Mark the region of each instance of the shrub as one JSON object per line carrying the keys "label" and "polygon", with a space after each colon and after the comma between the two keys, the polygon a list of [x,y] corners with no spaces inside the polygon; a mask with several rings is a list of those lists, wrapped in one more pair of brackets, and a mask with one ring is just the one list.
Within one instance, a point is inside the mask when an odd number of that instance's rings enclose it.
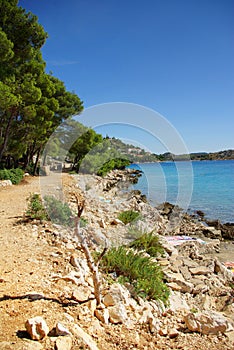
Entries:
{"label": "shrub", "polygon": [[67,203],[64,203],[52,196],[45,196],[44,200],[47,213],[51,220],[56,223],[61,225],[68,226],[72,225],[72,213]]}
{"label": "shrub", "polygon": [[41,198],[39,194],[33,193],[35,194],[31,194],[31,195],[28,200],[29,200],[28,207],[27,212],[26,210],[26,215],[33,219],[42,220],[48,220],[48,216],[45,209]]}
{"label": "shrub", "polygon": [[130,161],[126,159],[119,158],[115,158],[108,161],[98,170],[97,175],[100,176],[104,176],[109,172],[114,169],[121,169],[119,170],[125,169],[126,166],[130,165]]}
{"label": "shrub", "polygon": [[24,171],[22,169],[18,168],[14,169],[6,169],[0,170],[0,180],[11,180],[12,184],[17,184],[22,180],[24,173]]}
{"label": "shrub", "polygon": [[140,214],[141,213],[131,210],[126,210],[128,211],[124,211],[120,213],[119,212],[118,219],[120,220],[125,224],[131,223],[132,222],[138,218],[139,218]]}
{"label": "shrub", "polygon": [[142,256],[143,255],[125,247],[121,246],[117,248],[113,247],[104,256],[100,262],[103,269],[106,273],[115,273],[119,277],[118,281],[121,282],[129,281],[133,286],[135,290],[138,295],[147,299],[151,299],[160,300],[166,305],[168,300],[169,294],[169,289],[163,281],[163,275],[162,271],[160,267],[157,263],[152,261],[150,258]]}
{"label": "shrub", "polygon": [[159,238],[153,231],[149,233],[145,233],[135,240],[129,244],[129,246],[138,250],[143,250],[150,255],[150,256],[155,257],[159,254],[163,255],[164,254],[164,250],[160,242],[159,243]]}

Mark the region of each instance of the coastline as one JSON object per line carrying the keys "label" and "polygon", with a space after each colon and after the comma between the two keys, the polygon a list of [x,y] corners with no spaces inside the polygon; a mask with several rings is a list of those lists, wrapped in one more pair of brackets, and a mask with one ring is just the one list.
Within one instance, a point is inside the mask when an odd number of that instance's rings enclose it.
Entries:
{"label": "coastline", "polygon": [[[101,282],[102,304],[98,309],[93,296],[92,276],[79,243],[72,230],[51,222],[31,221],[18,223],[25,209],[26,199],[31,191],[38,191],[39,186],[32,186],[38,179],[24,180],[30,182],[0,190],[4,207],[1,235],[2,240],[0,257],[3,274],[1,282],[1,310],[0,321],[2,332],[0,336],[0,344],[9,347],[14,343],[28,350],[35,341],[29,340],[23,331],[26,319],[42,314],[50,329],[54,329],[56,323],[60,321],[69,332],[66,337],[49,335],[40,341],[41,349],[55,349],[63,337],[72,345],[67,349],[72,350],[91,339],[93,346],[100,350],[111,349],[121,350],[133,347],[143,350],[150,344],[151,349],[165,350],[188,347],[201,350],[228,350],[233,347],[234,335],[234,306],[232,301],[233,293],[233,274],[219,259],[221,238],[219,230],[205,227],[202,223],[187,215],[181,215],[180,208],[169,205],[157,209],[151,206],[139,191],[128,192],[128,187],[135,176],[129,171],[115,171],[103,178],[91,175],[62,175],[63,191],[71,209],[77,210],[74,195],[81,201],[85,198],[85,209],[82,215],[87,224],[81,229],[92,252],[101,251],[107,242],[109,246],[127,244],[135,238],[137,234],[153,230],[160,240],[165,252],[154,259],[163,271],[164,282],[170,290],[169,305],[165,306],[159,300],[148,300],[134,295],[131,285],[119,284],[115,275],[109,276],[101,272]],[[118,219],[119,212],[132,210],[141,212],[141,217],[132,224],[125,224]],[[193,316],[201,326],[202,318],[206,317],[205,333],[202,328],[191,328]],[[59,196],[58,189],[48,177],[45,183],[49,191],[55,190]],[[22,338],[18,338],[16,330],[21,330]],[[216,326],[217,319],[220,323],[221,328]],[[78,325],[83,333],[77,333]],[[198,236],[203,234],[204,228],[206,236]],[[14,197],[14,208],[11,202]],[[20,213],[17,208],[20,203]]]}

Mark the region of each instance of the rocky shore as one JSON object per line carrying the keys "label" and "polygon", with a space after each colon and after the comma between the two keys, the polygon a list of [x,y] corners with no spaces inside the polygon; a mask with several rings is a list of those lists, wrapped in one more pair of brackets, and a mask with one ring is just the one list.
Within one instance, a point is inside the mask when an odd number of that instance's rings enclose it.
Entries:
{"label": "rocky shore", "polygon": [[[30,256],[33,273],[17,285],[9,286],[5,277],[6,266],[2,263],[0,306],[2,310],[0,318],[0,349],[43,350],[72,350],[85,348],[94,349],[176,349],[192,350],[215,349],[229,350],[234,348],[234,305],[233,274],[218,257],[222,254],[223,232],[219,227],[206,225],[202,221],[183,212],[178,208],[167,203],[157,208],[150,206],[145,197],[139,191],[129,191],[129,186],[140,175],[129,171],[114,171],[104,178],[89,175],[63,176],[63,190],[71,208],[77,210],[74,194],[85,201],[84,219],[86,224],[82,229],[91,250],[102,250],[103,246],[109,246],[126,244],[135,238],[133,232],[143,233],[152,231],[158,235],[166,253],[156,258],[164,273],[164,280],[170,290],[169,305],[165,306],[159,301],[148,301],[135,296],[130,285],[123,286],[116,282],[108,283],[108,277],[101,274],[101,285],[102,303],[98,307],[94,298],[93,279],[79,241],[72,231],[52,223],[35,221],[21,224],[28,244],[33,241],[40,253],[34,252],[34,259]],[[140,212],[140,218],[132,224],[125,225],[118,218],[118,214],[126,209]],[[16,331],[7,332],[13,313],[20,324],[15,323]],[[23,237],[19,238],[15,244],[25,244]],[[39,258],[44,251],[43,263]],[[0,194],[9,190],[5,187]]]}

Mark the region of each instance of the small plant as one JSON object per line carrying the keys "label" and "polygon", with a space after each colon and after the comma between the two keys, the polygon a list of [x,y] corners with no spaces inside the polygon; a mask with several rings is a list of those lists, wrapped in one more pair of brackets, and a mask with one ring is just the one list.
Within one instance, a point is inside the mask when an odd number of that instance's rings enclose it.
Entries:
{"label": "small plant", "polygon": [[48,215],[53,222],[66,226],[69,226],[73,224],[72,219],[72,213],[67,203],[64,203],[52,196],[45,196],[44,200],[45,202],[46,212],[47,210]]}
{"label": "small plant", "polygon": [[117,248],[113,247],[105,254],[100,262],[104,272],[109,273],[114,273],[118,276],[118,281],[129,281],[133,286],[135,290],[138,295],[147,299],[162,300],[166,306],[169,296],[169,289],[163,281],[163,274],[161,269],[159,265],[155,262],[151,261],[151,259],[143,256],[139,253],[133,250],[123,246]]}
{"label": "small plant", "polygon": [[157,235],[156,236],[152,230],[150,233],[145,233],[135,240],[129,244],[129,247],[133,248],[137,250],[143,250],[151,256],[154,257],[158,256],[159,254],[162,255],[164,254],[164,250],[160,242],[159,243],[159,238]]}
{"label": "small plant", "polygon": [[132,222],[138,218],[139,218],[140,214],[141,213],[131,210],[126,210],[128,211],[124,211],[120,213],[119,212],[118,219],[122,221],[125,225]]}
{"label": "small plant", "polygon": [[0,180],[11,180],[12,184],[17,184],[22,180],[24,173],[24,171],[22,169],[18,168],[14,169],[6,169],[0,170]]}
{"label": "small plant", "polygon": [[87,226],[88,222],[88,219],[87,219],[83,217],[81,217],[80,220],[80,227],[82,228],[86,226]]}
{"label": "small plant", "polygon": [[190,309],[190,312],[195,314],[196,313],[198,312],[198,309],[194,307]]}
{"label": "small plant", "polygon": [[29,198],[28,208],[26,212],[26,215],[33,219],[42,220],[48,220],[48,216],[45,209],[41,198],[39,194],[33,193],[35,194],[31,194]]}

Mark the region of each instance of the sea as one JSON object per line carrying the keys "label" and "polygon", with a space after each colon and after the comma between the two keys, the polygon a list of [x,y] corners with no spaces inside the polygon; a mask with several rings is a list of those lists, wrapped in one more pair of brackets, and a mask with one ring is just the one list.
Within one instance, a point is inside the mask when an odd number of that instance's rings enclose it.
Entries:
{"label": "sea", "polygon": [[142,171],[142,175],[137,182],[132,188],[139,190],[147,196],[148,200],[152,205],[156,206],[166,201],[179,206],[190,213],[194,213],[198,210],[204,212],[206,219],[219,220],[223,223],[230,222],[234,223],[234,160],[214,160],[210,161],[186,161],[131,164],[130,168],[138,169]]}

